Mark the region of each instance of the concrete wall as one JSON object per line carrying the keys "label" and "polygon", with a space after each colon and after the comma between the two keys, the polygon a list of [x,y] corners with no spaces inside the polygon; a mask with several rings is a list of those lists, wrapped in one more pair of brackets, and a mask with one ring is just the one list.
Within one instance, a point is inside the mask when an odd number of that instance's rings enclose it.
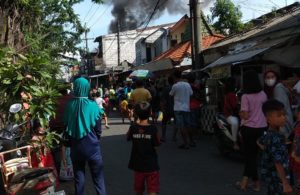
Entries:
{"label": "concrete wall", "polygon": [[146,49],[145,44],[144,44],[142,39],[140,39],[136,44],[136,64],[134,65],[140,65],[145,63],[146,61],[145,62],[146,58]]}
{"label": "concrete wall", "polygon": [[156,41],[152,44],[148,44],[146,45],[142,40],[136,43],[136,65],[141,65],[147,63],[146,47],[150,47],[151,49],[151,54],[152,60],[156,57],[160,55],[162,53],[170,49],[169,39],[168,35],[168,31],[166,29],[166,32]]}
{"label": "concrete wall", "polygon": [[[138,29],[140,30],[133,30],[122,32],[120,34],[120,62],[127,60],[128,62],[133,64],[134,65],[140,64],[136,57],[139,53],[140,52],[141,56],[140,54],[141,59],[146,59],[145,54],[146,50],[144,51],[139,42],[141,39],[145,38],[163,26],[158,26],[156,27],[149,27],[148,29],[144,30]],[[116,33],[114,34],[109,34],[102,37],[103,60],[104,65],[108,68],[113,68],[111,67],[117,66],[118,57],[117,54],[117,35]],[[168,43],[163,43],[163,51],[168,48]],[[172,26],[172,24],[163,27],[164,28],[166,29]],[[140,51],[136,51],[136,50],[140,50]]]}
{"label": "concrete wall", "polygon": [[[121,32],[120,35],[120,62],[126,60],[130,63],[136,65],[136,44],[141,38],[145,38],[146,37],[158,29],[152,29],[150,30],[146,30],[139,35],[139,32],[135,30],[131,31]],[[117,34],[108,34],[110,35],[103,36],[102,45],[103,43],[103,62],[106,67],[109,68],[116,66],[117,66],[118,57],[117,54],[118,53],[117,48],[118,50],[117,43]],[[138,34],[139,36],[137,37]]]}
{"label": "concrete wall", "polygon": [[183,25],[179,26],[174,32],[171,32],[171,40],[177,40],[177,43],[181,43],[182,41],[182,37],[186,29],[186,26],[188,25]]}

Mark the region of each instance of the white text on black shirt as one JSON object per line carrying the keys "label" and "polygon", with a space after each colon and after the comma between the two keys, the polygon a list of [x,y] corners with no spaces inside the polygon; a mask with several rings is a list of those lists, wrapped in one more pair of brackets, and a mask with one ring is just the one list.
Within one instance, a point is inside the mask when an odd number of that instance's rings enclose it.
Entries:
{"label": "white text on black shirt", "polygon": [[143,134],[133,134],[133,138],[138,139],[150,139],[153,137],[151,135]]}

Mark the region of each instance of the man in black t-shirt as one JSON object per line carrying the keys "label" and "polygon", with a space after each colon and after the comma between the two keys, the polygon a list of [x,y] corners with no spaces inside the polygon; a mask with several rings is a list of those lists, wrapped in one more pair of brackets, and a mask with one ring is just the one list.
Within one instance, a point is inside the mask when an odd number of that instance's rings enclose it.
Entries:
{"label": "man in black t-shirt", "polygon": [[131,125],[127,134],[127,140],[132,142],[132,147],[130,159],[128,167],[135,172],[134,177],[134,188],[137,195],[142,195],[145,189],[145,182],[147,185],[147,190],[150,195],[156,195],[159,191],[159,172],[158,158],[156,148],[160,145],[158,133],[156,126],[150,124],[148,120],[151,113],[151,108],[149,102],[142,102],[137,104],[135,108],[135,112],[139,120],[138,124],[133,124]]}

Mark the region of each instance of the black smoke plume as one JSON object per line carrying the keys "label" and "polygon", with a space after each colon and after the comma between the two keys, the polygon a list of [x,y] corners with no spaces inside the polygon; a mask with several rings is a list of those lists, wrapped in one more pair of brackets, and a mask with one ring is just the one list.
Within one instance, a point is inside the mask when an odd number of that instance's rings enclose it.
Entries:
{"label": "black smoke plume", "polygon": [[[116,33],[118,29],[118,20],[119,22],[120,31],[132,30],[137,28],[144,27],[148,21],[150,16],[154,9],[157,3],[157,0],[111,0],[108,2],[114,6],[111,12],[114,18],[113,21],[111,21],[109,29],[110,33]],[[152,20],[154,20],[162,15],[166,11],[171,14],[185,14],[189,12],[188,8],[189,0],[160,0],[154,16],[153,15]],[[202,0],[204,7],[208,5],[212,0]]]}
{"label": "black smoke plume", "polygon": [[[150,15],[153,11],[158,0],[111,0],[113,7],[112,12],[111,12],[114,17],[114,19],[111,23],[109,28],[111,33],[117,32],[117,24],[119,20],[120,31],[123,31],[135,29],[139,27],[145,26],[148,21]],[[186,0],[160,0],[159,4],[154,16],[153,16],[152,20],[159,17],[166,9],[170,14],[180,13],[187,13],[186,6]]]}

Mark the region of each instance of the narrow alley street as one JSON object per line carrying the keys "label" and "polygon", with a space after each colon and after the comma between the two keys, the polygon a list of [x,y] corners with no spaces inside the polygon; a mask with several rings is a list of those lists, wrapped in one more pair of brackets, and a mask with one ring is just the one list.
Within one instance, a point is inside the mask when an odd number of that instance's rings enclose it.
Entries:
{"label": "narrow alley street", "polygon": [[[170,139],[170,134],[166,143],[162,144],[158,151],[161,170],[161,190],[160,194],[165,195],[236,195],[243,193],[235,188],[234,183],[239,180],[242,172],[242,163],[232,159],[220,156],[214,144],[212,136],[203,136],[197,143],[197,147],[186,150],[182,150],[178,149],[176,143]],[[116,113],[112,113],[114,118],[110,118],[110,130],[104,130],[101,143],[104,161],[104,167],[107,191],[107,195],[129,195],[134,194],[133,187],[133,173],[127,168],[131,147],[131,143],[126,141],[125,135],[130,124],[122,124],[121,120]],[[91,178],[87,169],[86,195],[93,195],[95,194]],[[74,192],[73,182],[62,183],[61,187],[65,190],[67,195],[72,195]],[[265,194],[265,187],[261,193],[250,191],[242,194],[257,194],[255,195]],[[172,128],[169,128],[169,134]]]}

